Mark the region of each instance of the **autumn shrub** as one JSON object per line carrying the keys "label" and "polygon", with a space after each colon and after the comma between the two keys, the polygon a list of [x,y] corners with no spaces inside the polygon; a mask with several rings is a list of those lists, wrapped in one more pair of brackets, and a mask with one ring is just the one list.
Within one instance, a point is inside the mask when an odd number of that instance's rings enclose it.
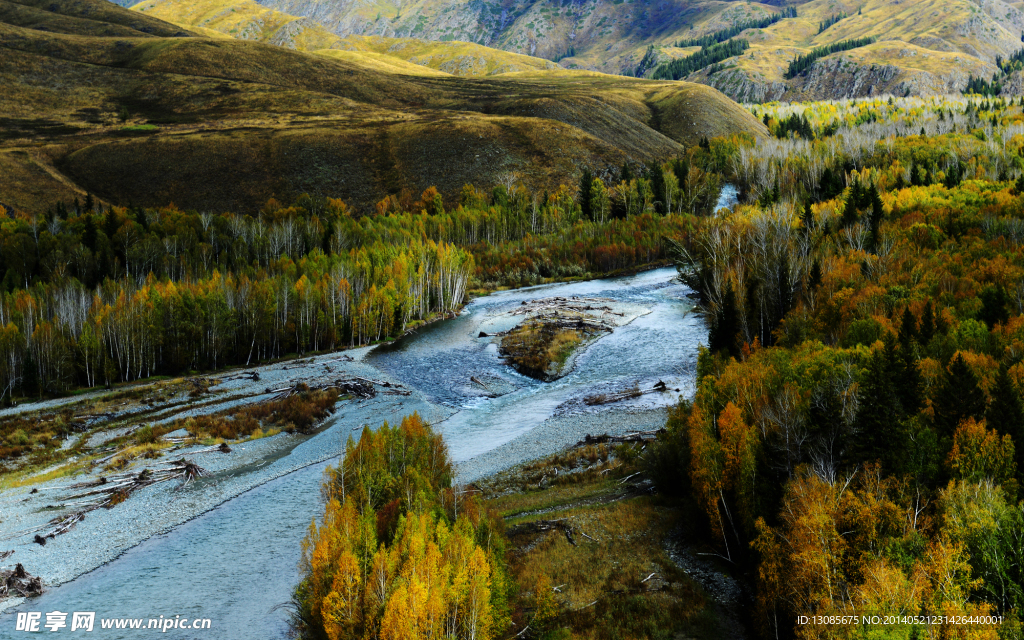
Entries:
{"label": "autumn shrub", "polygon": [[551,374],[553,365],[562,366],[585,337],[578,331],[558,328],[556,323],[550,323],[539,320],[531,320],[510,331],[502,338],[499,350],[520,373],[543,379]]}
{"label": "autumn shrub", "polygon": [[290,431],[307,432],[331,413],[339,395],[336,389],[320,390],[311,390],[304,384],[300,383],[297,391],[288,397],[247,407],[236,414],[238,418],[246,417],[255,419],[265,426],[269,425],[278,426]]}
{"label": "autumn shrub", "polygon": [[146,425],[135,431],[134,436],[136,443],[141,444],[147,444],[155,442],[157,440],[158,436],[151,425]]}
{"label": "autumn shrub", "polygon": [[452,465],[444,442],[414,413],[394,428],[385,423],[377,432],[365,428],[357,443],[350,438],[340,464],[326,473],[323,491],[327,501],[321,522],[312,522],[303,544],[301,581],[295,591],[295,625],[305,639],[378,638],[382,640],[443,637],[483,640],[500,636],[508,624],[508,595],[513,588],[505,570],[505,545],[499,518],[483,511],[476,500],[452,488]]}

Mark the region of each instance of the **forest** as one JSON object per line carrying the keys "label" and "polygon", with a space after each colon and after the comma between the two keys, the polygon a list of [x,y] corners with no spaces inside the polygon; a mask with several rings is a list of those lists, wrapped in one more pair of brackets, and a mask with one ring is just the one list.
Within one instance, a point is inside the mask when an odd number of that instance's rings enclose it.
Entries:
{"label": "forest", "polygon": [[709,146],[657,167],[623,166],[617,183],[608,185],[587,171],[578,183],[551,193],[534,193],[513,180],[486,193],[467,184],[456,203],[446,203],[433,187],[417,198],[405,193],[384,197],[371,212],[356,212],[337,199],[304,195],[288,205],[272,200],[252,215],[102,205],[92,198],[54,205],[47,212],[9,212],[0,218],[3,279],[0,288],[0,403],[151,377],[257,363],[284,356],[367,344],[399,335],[417,324],[458,311],[470,290],[484,291],[668,263],[671,244],[688,234],[695,213],[708,213],[717,199],[722,152],[712,153]]}
{"label": "forest", "polygon": [[[764,638],[1018,638],[1024,601],[1024,507],[1020,493],[1024,470],[1024,362],[1024,149],[1024,114],[1014,101],[974,96],[957,99],[877,99],[796,105],[773,104],[756,107],[774,133],[795,118],[807,126],[735,151],[726,178],[740,185],[746,203],[703,220],[678,248],[679,276],[696,291],[711,332],[699,359],[697,395],[673,410],[665,434],[647,455],[646,465],[662,492],[702,512],[707,540],[725,564],[752,576],[756,605],[751,626]],[[886,624],[868,622],[875,616],[892,616]]]}
{"label": "forest", "polygon": [[781,11],[762,18],[739,21],[729,28],[716,31],[699,38],[685,38],[677,42],[676,46],[681,48],[697,46],[706,47],[729,40],[747,29],[763,29],[784,19],[797,17],[797,9],[793,7],[786,7]]}
{"label": "forest", "polygon": [[750,46],[748,40],[736,38],[704,46],[697,52],[689,56],[661,64],[652,72],[651,79],[679,80],[694,72],[719,63],[727,59],[741,54]]}
{"label": "forest", "polygon": [[789,63],[785,74],[785,78],[790,79],[799,75],[807,69],[817,60],[831,54],[869,45],[876,40],[872,37],[863,38],[840,41],[826,46],[816,47],[808,54],[798,56]]}

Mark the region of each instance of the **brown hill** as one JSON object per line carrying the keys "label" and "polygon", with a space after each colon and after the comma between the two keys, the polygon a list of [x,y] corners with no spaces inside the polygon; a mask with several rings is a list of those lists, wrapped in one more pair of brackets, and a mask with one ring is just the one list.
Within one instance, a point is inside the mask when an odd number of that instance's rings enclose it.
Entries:
{"label": "brown hill", "polygon": [[670,157],[706,135],[743,132],[760,135],[764,128],[748,113],[713,89],[693,84],[644,81],[592,73],[552,71],[469,78],[389,70],[359,61],[307,54],[257,42],[189,36],[174,26],[97,0],[57,1],[55,12],[29,4],[9,8],[8,14],[24,16],[0,23],[0,81],[5,87],[5,111],[0,127],[0,203],[34,211],[89,191],[108,201],[156,206],[170,202],[202,210],[253,210],[272,196],[288,198],[303,192],[339,197],[365,208],[388,193],[406,190],[416,194],[433,184],[451,201],[466,182],[488,186],[513,174],[538,189],[574,179],[585,165],[600,175],[628,160],[639,163]]}

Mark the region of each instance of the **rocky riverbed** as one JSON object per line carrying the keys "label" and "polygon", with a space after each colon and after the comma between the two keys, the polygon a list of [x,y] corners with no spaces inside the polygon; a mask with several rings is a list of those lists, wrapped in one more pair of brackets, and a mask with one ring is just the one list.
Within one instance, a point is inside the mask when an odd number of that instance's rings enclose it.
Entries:
{"label": "rocky riverbed", "polygon": [[[298,512],[280,509],[273,496],[281,490],[251,492],[251,515],[243,522],[229,510],[235,496],[280,477],[292,495],[319,496],[319,473],[293,472],[336,457],[349,436],[416,411],[446,437],[458,466],[457,482],[470,482],[522,462],[550,454],[593,434],[656,429],[664,424],[666,407],[691,392],[697,342],[707,336],[700,321],[686,314],[685,288],[673,281],[674,271],[664,269],[617,280],[577,283],[504,293],[473,301],[460,317],[423,328],[390,346],[351,350],[203,377],[196,385],[205,391],[193,399],[167,393],[168,411],[156,406],[146,420],[156,422],[216,412],[274,397],[271,392],[303,382],[315,388],[346,377],[373,381],[375,397],[340,399],[333,414],[311,435],[286,434],[230,443],[231,453],[197,452],[211,447],[186,443],[164,451],[162,459],[136,459],[126,470],[139,471],[167,459],[189,458],[208,472],[185,487],[174,481],[147,486],[110,509],[95,509],[67,532],[36,545],[25,531],[43,526],[74,507],[47,509],[69,495],[67,485],[102,476],[101,470],[0,490],[0,550],[15,551],[4,563],[19,562],[51,590],[55,604],[86,597],[75,578],[106,563],[105,573],[131,571],[139,562],[135,550],[111,562],[142,541],[146,554],[176,558],[167,545],[189,546],[177,532],[197,540],[252,539],[254,548],[223,548],[221,561],[236,564],[240,553],[279,576],[274,585],[260,587],[264,597],[284,603],[293,585],[301,531],[319,511],[314,498]],[[609,307],[630,317],[578,354],[573,372],[557,382],[543,383],[519,375],[502,361],[491,338],[478,338],[482,326],[493,331],[505,320],[494,321],[525,301],[554,295],[615,297]],[[182,589],[172,598],[164,585],[181,579],[181,570],[163,566],[152,570],[167,578],[157,584],[128,583],[116,589],[126,601],[159,599],[187,602],[204,596]],[[639,383],[648,388],[664,377],[668,382],[667,390],[608,406],[588,407],[581,401],[596,388],[613,391]],[[203,586],[215,593],[252,590],[254,583],[242,573]],[[298,529],[267,545],[268,529],[259,518],[296,520]],[[102,447],[107,439],[98,428],[85,434],[92,446]],[[179,562],[210,556],[209,550],[190,548]],[[252,621],[244,603],[236,603],[235,619]],[[117,422],[116,417],[108,423],[117,430],[134,426]],[[101,605],[120,596],[103,592]],[[9,608],[17,603],[9,598],[0,607]]]}

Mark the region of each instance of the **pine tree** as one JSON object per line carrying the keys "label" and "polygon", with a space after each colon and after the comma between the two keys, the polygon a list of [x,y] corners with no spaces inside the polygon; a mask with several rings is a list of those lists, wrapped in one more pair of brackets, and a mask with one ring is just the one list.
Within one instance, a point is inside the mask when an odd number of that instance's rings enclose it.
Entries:
{"label": "pine tree", "polygon": [[987,425],[1002,435],[1010,435],[1016,445],[1019,470],[1024,468],[1021,463],[1024,462],[1024,408],[1022,404],[1020,395],[1008,373],[1008,368],[1004,363],[1000,368],[992,390],[992,400],[986,412]]}
{"label": "pine tree", "polygon": [[104,222],[104,233],[107,235],[108,239],[112,239],[116,233],[119,227],[117,218],[111,206],[108,206]]}
{"label": "pine tree", "polygon": [[665,202],[665,178],[662,166],[656,162],[650,172],[651,186],[654,195],[655,205],[655,210],[660,214],[664,214],[668,211],[670,204]]}
{"label": "pine tree", "polygon": [[877,251],[879,238],[880,225],[884,215],[883,206],[877,187],[872,183],[864,197],[871,202],[871,211],[869,220],[870,228],[870,242],[872,251]]}
{"label": "pine tree", "polygon": [[92,214],[87,212],[84,217],[85,218],[84,227],[82,235],[82,241],[83,245],[92,251],[95,251],[97,240],[97,228]]}
{"label": "pine tree", "polygon": [[813,225],[814,219],[813,212],[811,206],[811,200],[806,200],[804,206],[803,213],[801,218],[802,224],[802,230],[805,235],[809,233]]}
{"label": "pine tree", "polygon": [[627,183],[634,179],[634,176],[631,171],[627,162],[624,162],[621,168],[620,173],[620,180]]}
{"label": "pine tree", "polygon": [[919,412],[924,405],[924,381],[923,376],[918,366],[918,358],[915,340],[912,336],[904,337],[907,321],[913,322],[913,315],[907,311],[904,315],[904,325],[901,329],[898,341],[900,346],[893,367],[895,374],[893,382],[896,388],[896,394],[899,399],[904,418],[911,417]]}
{"label": "pine tree", "polygon": [[858,409],[855,421],[857,435],[853,443],[852,452],[854,459],[859,462],[883,459],[891,465],[891,451],[899,449],[900,421],[903,413],[899,399],[895,392],[890,362],[886,354],[887,349],[874,352],[868,363],[868,366],[858,392]]}
{"label": "pine tree", "polygon": [[580,180],[580,193],[579,198],[582,217],[587,220],[593,220],[594,216],[593,207],[593,176],[589,168],[584,168]]}
{"label": "pine tree", "polygon": [[898,335],[898,340],[902,348],[907,349],[912,347],[913,341],[917,339],[918,332],[916,325],[916,319],[908,307],[905,307],[901,320],[901,324]]}
{"label": "pine tree", "polygon": [[976,376],[958,352],[950,364],[933,400],[935,424],[941,436],[951,437],[962,420],[971,417],[979,419],[984,416],[986,407],[985,398]]}
{"label": "pine tree", "polygon": [[714,352],[725,350],[734,357],[739,357],[740,352],[737,337],[740,329],[739,314],[735,292],[730,280],[726,285],[721,305],[716,314],[709,335],[710,350]]}
{"label": "pine tree", "polygon": [[811,268],[808,279],[808,288],[813,291],[815,289],[819,286],[822,280],[822,272],[819,259],[816,256]]}

